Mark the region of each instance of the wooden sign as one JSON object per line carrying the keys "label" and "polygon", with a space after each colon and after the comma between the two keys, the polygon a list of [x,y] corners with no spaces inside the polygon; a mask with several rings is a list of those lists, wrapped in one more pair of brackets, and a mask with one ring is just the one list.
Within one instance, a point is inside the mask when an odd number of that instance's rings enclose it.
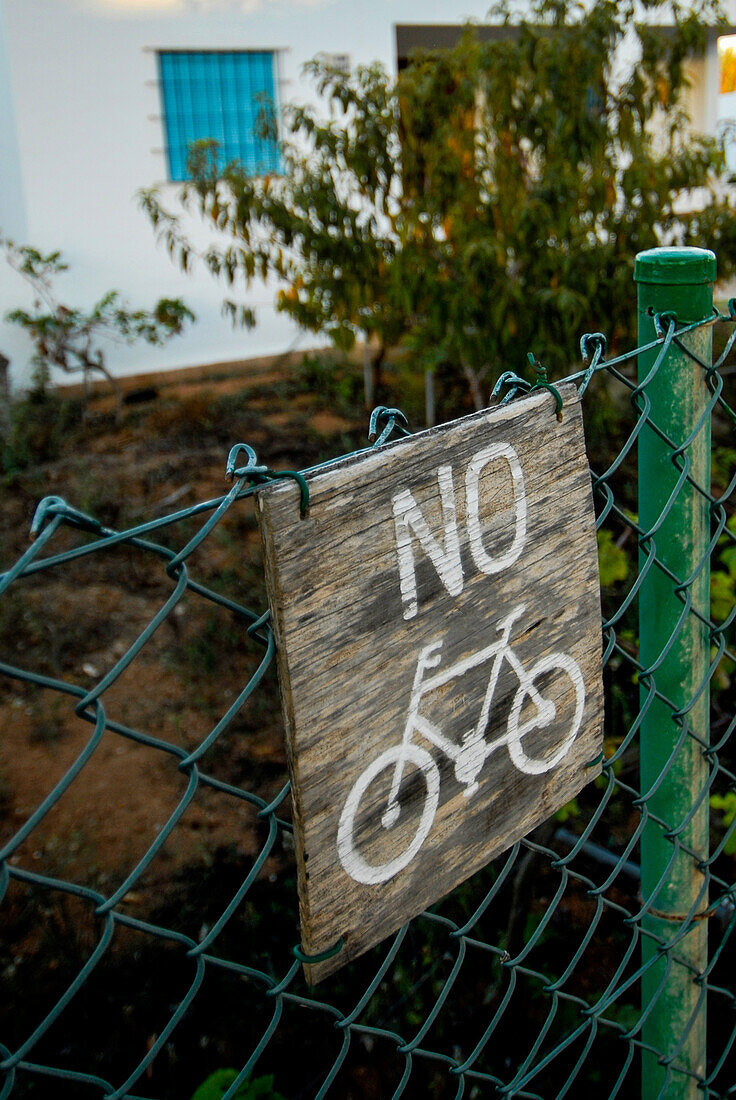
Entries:
{"label": "wooden sign", "polygon": [[546,391],[338,462],[309,475],[309,515],[300,519],[298,486],[282,480],[263,489],[258,500],[290,758],[303,952],[313,956],[344,940],[340,954],[305,967],[309,981],[317,981],[380,941],[556,811],[599,773],[602,747],[602,698],[600,608],[594,516],[579,401],[574,387],[567,385],[561,422]]}

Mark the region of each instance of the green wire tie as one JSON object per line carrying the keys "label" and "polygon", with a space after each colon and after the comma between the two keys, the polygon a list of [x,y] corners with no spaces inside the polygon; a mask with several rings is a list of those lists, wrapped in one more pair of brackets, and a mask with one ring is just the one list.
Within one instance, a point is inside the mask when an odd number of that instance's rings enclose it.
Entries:
{"label": "green wire tie", "polygon": [[292,955],[300,962],[306,964],[313,964],[325,961],[337,955],[344,948],[344,937],[341,936],[337,943],[330,948],[316,954],[312,955],[305,954],[298,945],[293,946],[291,950]]}
{"label": "green wire tie", "polygon": [[290,479],[296,482],[300,490],[300,516],[302,519],[306,517],[308,511],[310,498],[309,493],[309,487],[304,475],[296,471],[287,470],[283,471],[275,471],[267,467],[262,469],[268,479],[274,480],[285,479]]}
{"label": "green wire tie", "polygon": [[[248,480],[255,484],[264,484],[275,480],[290,479],[296,482],[300,490],[300,517],[305,519],[309,505],[309,486],[303,474],[293,470],[276,471],[266,466],[258,466],[256,453],[249,445],[241,443],[233,446],[230,451],[226,466],[226,478],[231,481],[236,478]],[[245,451],[247,456],[246,466],[236,467],[236,458],[241,451]]]}
{"label": "green wire tie", "polygon": [[563,400],[557,388],[549,382],[547,368],[540,363],[535,357],[531,351],[527,356],[530,365],[536,369],[537,375],[536,383],[530,388],[529,393],[544,389],[550,392],[555,399],[557,420],[561,422],[563,418]]}
{"label": "green wire tie", "polygon": [[369,442],[375,447],[379,447],[389,439],[395,429],[405,436],[410,434],[408,427],[408,420],[404,413],[398,408],[382,406],[378,406],[373,409],[370,417],[368,433]]}

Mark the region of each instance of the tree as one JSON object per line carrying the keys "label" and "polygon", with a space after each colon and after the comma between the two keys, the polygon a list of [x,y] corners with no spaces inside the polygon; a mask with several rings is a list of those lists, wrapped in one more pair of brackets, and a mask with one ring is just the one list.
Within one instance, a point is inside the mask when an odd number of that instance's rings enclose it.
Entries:
{"label": "tree", "polygon": [[[715,140],[691,132],[685,111],[689,60],[705,50],[707,29],[718,16],[715,2],[702,0],[688,8],[647,0],[638,6],[649,19],[665,10],[674,20],[668,29],[634,21],[634,0],[593,0],[586,8],[569,0],[532,0],[527,18],[514,22],[506,4],[493,14],[509,33],[482,43],[470,27],[456,48],[420,56],[393,81],[377,66],[344,75],[315,60],[308,66],[329,109],[327,118],[308,107],[289,107],[284,120],[284,176],[253,179],[235,162],[219,173],[212,142],[193,148],[191,180],[181,199],[233,242],[205,253],[210,270],[232,282],[275,276],[282,282],[277,305],[305,328],[324,333],[345,348],[361,333],[376,340],[376,367],[391,346],[408,346],[425,369],[445,365],[463,374],[477,407],[484,405],[489,377],[511,367],[520,371],[528,346],[539,347],[552,368],[569,367],[582,330],[605,327],[615,343],[633,337],[632,270],[636,251],[667,242],[718,248],[722,278],[735,270],[736,216],[721,148]],[[185,265],[193,255],[177,215],[163,208],[155,190],[140,197],[156,230]],[[641,57],[626,75],[617,75],[616,55],[627,32]]]}
{"label": "tree", "polygon": [[[217,145],[213,140],[194,143],[188,163],[192,182],[181,193],[184,208],[198,210],[212,227],[232,238],[232,245],[212,248],[201,257],[214,275],[224,277],[230,285],[240,276],[246,283],[275,276],[281,283],[276,305],[305,329],[326,334],[338,348],[349,349],[359,334],[374,342],[373,371],[378,374],[388,349],[397,345],[412,325],[411,300],[406,283],[415,249],[414,224],[407,221],[401,199],[401,161],[396,93],[379,66],[360,68],[352,77],[317,60],[307,66],[337,117],[325,121],[311,107],[292,106],[285,112],[286,139],[281,144],[284,175],[251,178],[236,161],[219,171]],[[141,205],[171,253],[187,271],[196,252],[181,231],[180,218],[162,206],[156,189],[140,192]],[[228,299],[224,311],[249,326],[255,322],[252,313]],[[261,123],[267,132],[275,123],[264,112]]]}
{"label": "tree", "polygon": [[[485,45],[467,38],[455,51],[418,60],[403,81],[403,117],[412,140],[404,148],[419,166],[427,213],[437,228],[433,238],[434,270],[444,292],[430,295],[420,312],[419,345],[462,367],[479,403],[480,381],[509,367],[518,368],[529,345],[542,348],[546,360],[557,369],[568,369],[582,331],[605,327],[616,344],[636,337],[631,282],[636,251],[662,244],[695,244],[718,248],[722,278],[733,272],[736,217],[721,148],[714,139],[692,133],[683,106],[688,85],[687,60],[703,52],[715,6],[706,4],[685,13],[676,9],[671,29],[634,22],[633,4],[597,0],[585,11],[565,0],[540,0],[515,35]],[[616,76],[616,55],[628,30],[641,58],[625,77]],[[458,109],[472,118],[458,126]],[[656,14],[663,4],[641,5]],[[443,108],[448,96],[456,110]],[[508,9],[498,11],[509,25]]]}
{"label": "tree", "polygon": [[173,336],[182,332],[186,321],[194,321],[194,315],[180,299],[161,298],[151,310],[131,310],[116,291],[108,291],[87,311],[59,303],[53,284],[55,277],[69,268],[58,251],[44,254],[31,247],[0,238],[0,243],[5,249],[8,262],[30,285],[34,293],[33,310],[16,309],[6,313],[6,320],[25,329],[34,343],[34,381],[40,389],[48,383],[51,368],[56,367],[67,373],[82,373],[86,395],[89,374],[96,372],[103,375],[115,391],[117,419],[122,413],[122,395],[119,384],[107,366],[102,345],[108,340],[132,344],[138,340],[160,346]]}

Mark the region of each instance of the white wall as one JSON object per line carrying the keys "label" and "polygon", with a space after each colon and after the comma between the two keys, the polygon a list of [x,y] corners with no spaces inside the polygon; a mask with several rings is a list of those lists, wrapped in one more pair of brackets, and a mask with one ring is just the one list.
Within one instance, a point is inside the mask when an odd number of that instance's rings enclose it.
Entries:
{"label": "white wall", "polygon": [[[259,323],[254,332],[235,331],[219,314],[226,288],[202,271],[192,277],[179,273],[163,250],[156,247],[150,226],[135,204],[136,190],[166,180],[155,49],[171,47],[280,49],[281,100],[311,98],[311,87],[299,78],[303,63],[320,51],[349,54],[353,64],[380,60],[391,71],[395,65],[394,22],[459,22],[468,17],[483,20],[489,0],[0,0],[0,103],[12,109],[0,111],[0,232],[44,250],[62,249],[71,269],[58,283],[60,296],[70,304],[88,306],[110,288],[119,290],[136,306],[149,306],[160,296],[182,296],[199,317],[196,325],[163,348],[115,348],[108,359],[115,372],[128,373],[280,352],[300,340],[305,346],[315,342],[273,309],[273,290],[257,284],[245,296],[256,309]],[[16,386],[27,382],[31,346],[23,334],[0,321],[0,349],[11,358],[11,377]],[[0,258],[0,312],[30,302],[26,287]],[[209,242],[202,223],[194,220],[187,229],[202,246]],[[166,183],[162,194],[175,205],[177,187]]]}
{"label": "white wall", "polygon": [[12,89],[8,70],[3,12],[0,6],[0,105],[4,108],[0,110],[0,204],[0,226],[5,233],[24,237],[26,230],[25,204],[23,198],[22,182]]}
{"label": "white wall", "polygon": [[[248,303],[256,307],[259,324],[253,332],[235,331],[219,312],[226,289],[203,272],[191,277],[179,273],[163,250],[155,246],[151,227],[137,208],[134,195],[139,188],[166,180],[155,49],[172,47],[280,49],[281,100],[309,98],[312,89],[299,78],[303,63],[320,51],[347,52],[354,64],[380,60],[391,70],[394,66],[394,21],[453,21],[485,15],[485,0],[254,0],[0,0],[0,26],[5,23],[8,80],[11,86],[25,202],[25,220],[12,197],[19,187],[0,187],[0,231],[43,250],[62,249],[71,269],[57,285],[68,304],[87,306],[109,289],[119,289],[135,306],[148,306],[161,296],[182,296],[198,316],[198,324],[160,350],[142,346],[114,349],[108,360],[116,372],[127,373],[280,352],[299,339],[307,346],[315,342],[273,309],[273,291],[258,284],[247,294]],[[10,358],[14,386],[27,382],[30,345],[24,335],[0,323],[0,347]],[[18,276],[0,261],[0,314],[29,300]],[[200,244],[208,243],[201,222],[187,227]],[[176,186],[167,183],[162,194],[175,204]],[[4,126],[0,138],[6,148],[13,131]]]}

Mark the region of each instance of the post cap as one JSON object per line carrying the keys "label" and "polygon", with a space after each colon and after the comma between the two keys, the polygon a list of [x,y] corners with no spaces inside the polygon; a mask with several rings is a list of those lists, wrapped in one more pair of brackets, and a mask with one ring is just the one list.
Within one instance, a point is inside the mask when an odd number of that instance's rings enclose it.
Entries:
{"label": "post cap", "polygon": [[715,282],[717,275],[717,263],[715,254],[711,250],[692,247],[685,248],[655,248],[638,253],[635,259],[634,281],[641,283],[663,285],[690,285],[711,284]]}

